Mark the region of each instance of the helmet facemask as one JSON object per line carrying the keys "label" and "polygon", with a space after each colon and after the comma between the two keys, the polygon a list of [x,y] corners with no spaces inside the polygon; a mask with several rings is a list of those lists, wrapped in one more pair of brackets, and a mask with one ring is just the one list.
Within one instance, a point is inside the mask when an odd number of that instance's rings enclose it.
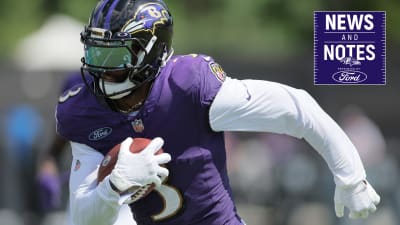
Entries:
{"label": "helmet facemask", "polygon": [[[84,45],[84,56],[82,59],[82,75],[85,76],[85,71],[94,77],[94,92],[98,95],[112,99],[118,99],[126,96],[146,82],[153,80],[158,73],[160,68],[165,62],[169,55],[167,54],[166,49],[163,49],[164,53],[160,54],[162,56],[151,61],[147,57],[156,50],[154,48],[157,43],[157,38],[154,34],[146,43],[146,39],[132,38],[129,33],[121,32],[117,33],[115,38],[99,38],[92,34],[94,32],[89,27],[82,34],[82,41]],[[103,33],[111,35],[110,30]],[[95,32],[98,33],[100,29],[94,28]],[[116,77],[112,74],[118,74],[120,75]],[[124,77],[120,74],[125,74]]]}

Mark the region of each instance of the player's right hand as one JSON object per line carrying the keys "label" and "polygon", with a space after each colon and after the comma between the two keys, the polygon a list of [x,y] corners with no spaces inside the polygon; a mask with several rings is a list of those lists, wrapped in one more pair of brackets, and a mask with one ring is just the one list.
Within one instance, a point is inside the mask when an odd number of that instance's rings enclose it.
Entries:
{"label": "player's right hand", "polygon": [[154,138],[145,149],[138,153],[133,153],[129,151],[133,139],[129,137],[121,143],[120,150],[118,154],[118,159],[114,168],[111,173],[109,178],[111,183],[121,192],[124,192],[133,187],[139,187],[153,183],[157,186],[161,185],[163,178],[167,177],[169,173],[168,169],[160,165],[167,163],[171,160],[170,154],[166,153],[156,154],[157,151],[160,150],[164,143],[162,138]]}

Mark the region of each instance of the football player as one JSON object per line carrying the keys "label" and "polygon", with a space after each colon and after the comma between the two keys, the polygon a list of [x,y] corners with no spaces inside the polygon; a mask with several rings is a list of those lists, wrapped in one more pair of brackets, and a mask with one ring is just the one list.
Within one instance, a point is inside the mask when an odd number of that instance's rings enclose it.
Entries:
{"label": "football player", "polygon": [[[374,211],[381,198],[367,181],[365,170],[355,147],[334,120],[324,112],[312,97],[305,91],[277,83],[259,80],[239,80],[227,77],[221,66],[207,55],[174,55],[172,45],[173,19],[165,3],[160,0],[101,0],[90,15],[89,23],[81,34],[84,50],[81,69],[85,83],[62,96],[57,108],[57,131],[71,142],[73,157],[70,182],[70,206],[72,219],[76,225],[108,225],[117,219],[119,210],[124,203],[129,204],[137,224],[192,225],[245,225],[236,211],[227,174],[223,131],[236,131],[272,132],[303,138],[320,153],[332,172],[336,188],[334,197],[336,216],[343,216],[345,207],[349,209],[349,217],[354,218],[364,218]],[[109,176],[97,185],[97,171],[105,154],[117,144],[122,142],[117,162]],[[155,183],[157,188],[147,196],[135,201],[126,196],[127,190]],[[151,143],[140,153],[131,153],[129,149],[133,137],[143,137],[152,139]],[[162,147],[165,153],[155,154]],[[84,77],[93,77],[92,81]]]}

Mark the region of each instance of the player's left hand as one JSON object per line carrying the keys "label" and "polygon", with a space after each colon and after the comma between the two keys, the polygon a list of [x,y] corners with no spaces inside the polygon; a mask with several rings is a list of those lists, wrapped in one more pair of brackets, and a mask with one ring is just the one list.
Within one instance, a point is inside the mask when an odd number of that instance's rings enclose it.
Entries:
{"label": "player's left hand", "polygon": [[366,218],[368,217],[369,213],[372,213],[376,211],[376,206],[380,201],[380,196],[376,192],[372,186],[365,180],[364,180],[351,187],[342,187],[336,186],[334,198],[336,216],[343,217],[344,213],[344,207],[347,207],[350,211],[349,216],[351,219]]}

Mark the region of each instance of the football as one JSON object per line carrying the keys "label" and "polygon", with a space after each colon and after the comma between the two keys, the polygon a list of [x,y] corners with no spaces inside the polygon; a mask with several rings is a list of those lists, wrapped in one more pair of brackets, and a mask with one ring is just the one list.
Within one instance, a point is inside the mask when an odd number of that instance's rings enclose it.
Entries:
{"label": "football", "polygon": [[[104,158],[101,163],[98,172],[97,179],[97,183],[100,183],[104,178],[110,174],[114,167],[117,161],[120,147],[121,144],[118,144],[112,148]],[[153,190],[155,186],[154,184],[150,184],[140,187],[138,191],[123,203],[130,203],[135,201],[145,196]],[[130,147],[130,152],[135,153],[141,152],[151,141],[151,139],[143,138],[134,138]],[[156,152],[157,155],[163,153],[163,149],[161,149]]]}

